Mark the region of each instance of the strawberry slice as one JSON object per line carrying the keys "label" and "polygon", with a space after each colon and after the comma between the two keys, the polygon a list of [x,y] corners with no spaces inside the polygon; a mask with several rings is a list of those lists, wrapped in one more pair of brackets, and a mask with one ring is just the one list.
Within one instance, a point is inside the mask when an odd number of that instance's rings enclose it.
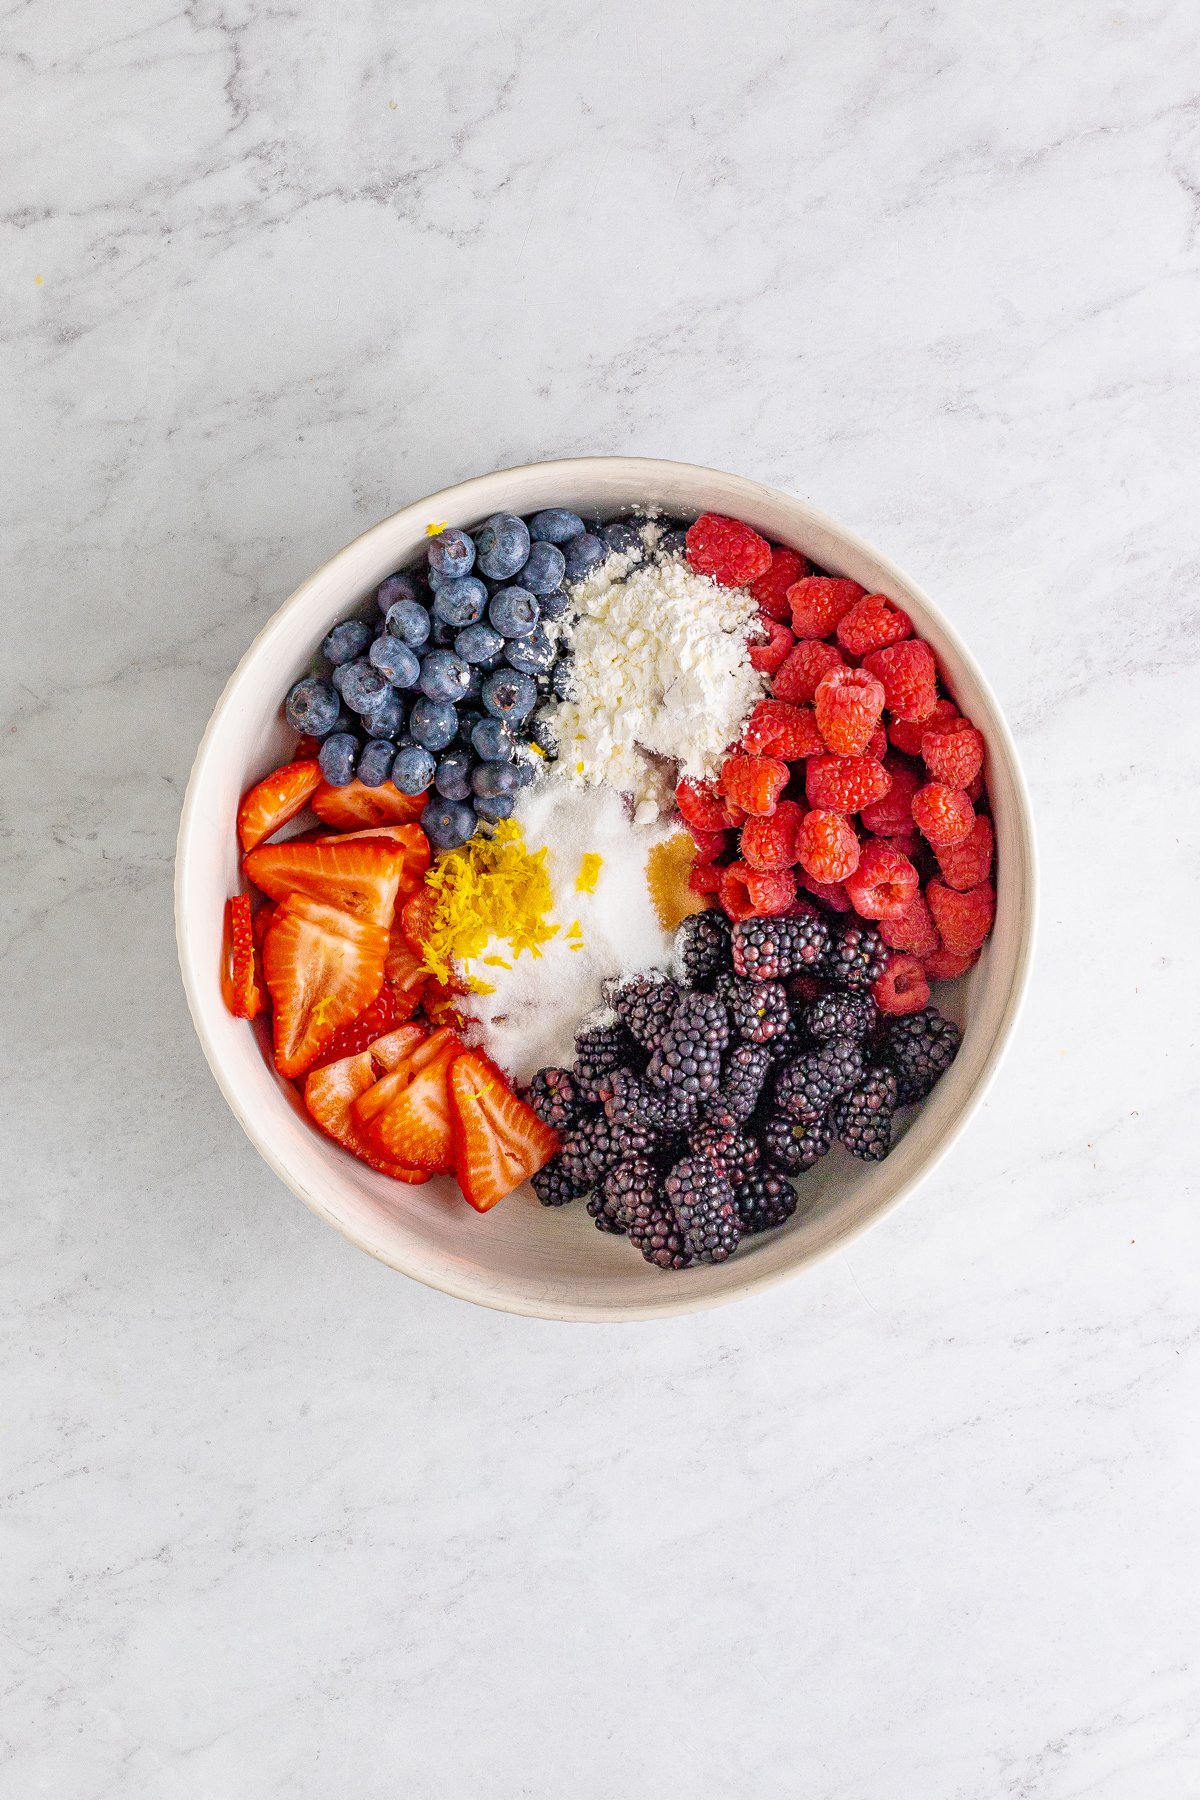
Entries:
{"label": "strawberry slice", "polygon": [[494,1065],[475,1052],[466,1052],[455,1061],[450,1072],[450,1096],[454,1119],[455,1171],[464,1196],[477,1211],[486,1212],[541,1168],[560,1147],[559,1135],[512,1092]]}
{"label": "strawberry slice", "polygon": [[316,1069],[360,1053],[391,1032],[400,1022],[395,991],[386,981],[375,1000],[355,1019],[338,1030],[312,1066]]}
{"label": "strawberry slice", "polygon": [[420,886],[430,863],[430,844],[424,831],[418,824],[409,823],[367,827],[353,832],[322,834],[315,841],[346,843],[360,841],[386,844],[404,857],[400,885],[400,895],[407,895]]}
{"label": "strawberry slice", "polygon": [[265,905],[259,907],[252,917],[252,929],[255,946],[260,950],[275,913],[275,906]]}
{"label": "strawberry slice", "polygon": [[423,955],[427,938],[430,932],[437,903],[435,894],[427,888],[420,888],[403,903],[400,912],[400,926],[404,937],[410,947],[419,957]]}
{"label": "strawberry slice", "polygon": [[238,807],[237,830],[244,851],[252,850],[303,810],[320,786],[322,778],[319,763],[314,759],[301,759],[278,768],[246,793]]}
{"label": "strawberry slice", "polygon": [[423,993],[429,980],[419,958],[409,946],[400,929],[393,925],[385,969],[385,981],[393,991],[396,1005],[396,1017],[398,1022],[412,1017],[421,1005]]}
{"label": "strawberry slice", "polygon": [[294,841],[265,845],[251,852],[244,860],[245,873],[263,891],[276,900],[300,893],[380,926],[390,927],[408,850],[381,840],[368,839],[355,842]]}
{"label": "strawberry slice", "polygon": [[448,1070],[464,1048],[459,1037],[446,1027],[432,1034],[355,1102],[352,1110],[355,1124],[378,1150],[390,1158],[424,1167],[432,1173],[449,1173],[455,1166],[448,1086]]}
{"label": "strawberry slice", "polygon": [[376,1069],[372,1053],[365,1050],[358,1054],[310,1072],[304,1084],[304,1101],[309,1112],[322,1131],[377,1171],[408,1184],[420,1184],[428,1179],[427,1171],[396,1162],[380,1154],[355,1127],[351,1114],[351,1105],[375,1083]]}
{"label": "strawberry slice", "polygon": [[325,824],[345,830],[380,824],[411,822],[419,817],[428,796],[405,796],[388,781],[375,789],[355,780],[346,786],[336,787],[322,782],[313,795],[312,802],[313,811]]}
{"label": "strawberry slice", "polygon": [[227,1007],[236,1018],[254,1019],[267,1003],[258,963],[257,946],[249,895],[239,894],[226,902],[222,958],[222,991]]}
{"label": "strawberry slice", "polygon": [[274,1006],[274,1041],[276,1066],[283,1075],[294,1078],[308,1070],[339,1029],[356,1019],[376,998],[383,982],[389,935],[382,925],[356,917],[304,894],[291,893],[277,907],[263,946],[264,973]]}
{"label": "strawberry slice", "polygon": [[390,1073],[399,1067],[405,1060],[429,1035],[422,1024],[404,1024],[377,1039],[370,1045],[371,1055],[378,1075]]}

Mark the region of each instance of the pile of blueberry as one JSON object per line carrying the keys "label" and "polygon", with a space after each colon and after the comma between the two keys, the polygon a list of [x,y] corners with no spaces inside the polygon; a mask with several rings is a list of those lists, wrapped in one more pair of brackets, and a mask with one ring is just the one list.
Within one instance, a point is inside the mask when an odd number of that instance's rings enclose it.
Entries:
{"label": "pile of blueberry", "polygon": [[614,534],[631,530],[621,524],[591,529],[573,512],[553,507],[527,519],[496,513],[471,533],[449,528],[432,537],[420,565],[384,579],[377,592],[378,619],[351,618],[335,626],[321,645],[331,673],[301,679],[286,697],[286,717],[296,731],[320,740],[319,760],[326,781],[343,787],[355,779],[375,788],[388,781],[409,797],[429,793],[421,821],[434,847],[449,850],[469,840],[479,823],[510,816],[518,790],[534,778],[529,744],[551,757],[557,749],[536,715],[540,705],[567,693],[571,666],[545,625],[566,615],[570,603],[565,583],[581,579],[619,546]]}

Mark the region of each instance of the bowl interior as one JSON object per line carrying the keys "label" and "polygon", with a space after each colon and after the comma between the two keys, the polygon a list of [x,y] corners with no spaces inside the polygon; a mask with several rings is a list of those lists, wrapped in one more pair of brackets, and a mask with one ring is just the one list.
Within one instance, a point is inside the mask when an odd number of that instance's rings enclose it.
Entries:
{"label": "bowl interior", "polygon": [[[433,1286],[486,1305],[555,1318],[634,1318],[696,1309],[776,1281],[847,1240],[898,1201],[943,1153],[980,1099],[1016,1017],[1032,948],[1034,894],[1033,849],[1027,801],[1010,735],[982,675],[930,601],[888,561],[852,535],[793,498],[737,477],[696,467],[638,459],[598,458],[535,465],[478,478],[406,508],[351,543],[300,587],[252,643],[217,705],[193,768],[180,828],[176,880],[177,933],[185,988],[205,1054],[232,1109],[267,1162],[310,1208],[368,1253]],[[623,1242],[597,1233],[582,1204],[555,1211],[542,1208],[526,1187],[480,1218],[447,1180],[404,1189],[360,1164],[314,1130],[294,1089],[276,1075],[263,1049],[267,1037],[227,1014],[218,979],[223,902],[239,888],[235,813],[242,791],[287,756],[294,741],[279,715],[282,695],[304,671],[329,626],[367,600],[380,579],[412,558],[433,520],[469,527],[497,509],[526,513],[553,503],[608,516],[635,502],[688,516],[707,509],[733,514],[830,570],[887,593],[905,607],[937,653],[949,687],[989,742],[988,778],[997,837],[997,921],[980,963],[964,981],[940,989],[937,1002],[965,1027],[960,1055],[883,1164],[860,1164],[837,1149],[801,1182],[802,1207],[785,1228],[747,1241],[730,1263],[668,1275],[650,1267]]]}

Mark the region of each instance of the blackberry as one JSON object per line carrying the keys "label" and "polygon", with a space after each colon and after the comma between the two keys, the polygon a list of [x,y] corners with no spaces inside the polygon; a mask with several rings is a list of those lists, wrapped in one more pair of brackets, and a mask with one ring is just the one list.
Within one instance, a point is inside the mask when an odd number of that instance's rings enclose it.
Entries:
{"label": "blackberry", "polygon": [[730,933],[734,973],[754,980],[779,980],[814,966],[825,956],[829,943],[829,928],[824,918],[817,915],[800,914],[784,916],[754,917],[737,922]]}
{"label": "blackberry", "polygon": [[804,1023],[812,1037],[821,1040],[834,1036],[842,1036],[861,1041],[870,1034],[878,1019],[878,1010],[868,993],[833,991],[822,995],[811,1004],[804,1013]]}
{"label": "blackberry", "polygon": [[664,1198],[678,1219],[684,1251],[699,1262],[723,1262],[733,1255],[740,1241],[741,1227],[730,1184],[709,1158],[688,1156],[677,1162],[664,1182]]}
{"label": "blackberry", "polygon": [[890,1069],[876,1067],[838,1103],[835,1113],[836,1130],[842,1144],[856,1157],[868,1161],[882,1161],[890,1151],[894,1116],[898,1101],[898,1085],[896,1077]]}
{"label": "blackberry", "polygon": [[678,1093],[702,1096],[714,1091],[720,1080],[720,1057],[729,1040],[728,1016],[724,1004],[714,995],[693,992],[685,995],[677,1007],[660,1047],[651,1059],[647,1073],[651,1082]]}
{"label": "blackberry", "polygon": [[741,1129],[740,1123],[727,1113],[710,1113],[692,1133],[688,1142],[688,1154],[693,1157],[707,1155],[720,1172],[734,1185],[747,1178],[760,1160],[759,1144]]}
{"label": "blackberry", "polygon": [[576,1054],[573,1072],[582,1099],[593,1103],[603,1101],[610,1089],[606,1078],[616,1069],[623,1066],[639,1069],[644,1067],[645,1058],[620,1020],[588,1027],[578,1034],[575,1041]]}
{"label": "blackberry", "polygon": [[765,1044],[786,1032],[791,1021],[791,1015],[786,988],[780,983],[773,981],[754,981],[729,973],[718,978],[715,991],[727,1006],[731,1028],[734,1035],[754,1044]]}
{"label": "blackberry", "polygon": [[569,1203],[587,1189],[564,1168],[561,1155],[556,1155],[531,1177],[531,1184],[541,1203],[549,1207],[558,1207]]}
{"label": "blackberry", "polygon": [[560,1130],[571,1124],[580,1115],[581,1101],[576,1082],[571,1072],[565,1069],[551,1066],[538,1071],[524,1091],[525,1100],[541,1120],[552,1127]]}
{"label": "blackberry", "polygon": [[879,932],[873,927],[855,921],[841,926],[825,956],[823,973],[831,980],[842,987],[864,992],[887,970],[890,954]]}
{"label": "blackberry", "polygon": [[740,1122],[748,1121],[757,1103],[765,1078],[772,1065],[771,1047],[739,1041],[732,1046],[723,1060],[721,1082],[716,1094],[708,1103],[708,1109],[720,1108]]}
{"label": "blackberry", "polygon": [[832,1138],[828,1120],[804,1126],[782,1113],[773,1113],[766,1116],[758,1126],[758,1138],[764,1164],[793,1176],[808,1170],[830,1150]]}
{"label": "blackberry", "polygon": [[681,990],[675,981],[658,973],[650,972],[636,975],[614,990],[611,997],[611,1005],[635,1041],[650,1053],[658,1049],[681,997]]}
{"label": "blackberry", "polygon": [[777,1169],[760,1166],[742,1182],[734,1185],[734,1198],[743,1232],[749,1234],[777,1227],[794,1214],[798,1201],[798,1194],[791,1180]]}
{"label": "blackberry", "polygon": [[658,1199],[650,1197],[642,1199],[632,1211],[628,1232],[630,1242],[637,1247],[647,1262],[666,1270],[680,1270],[690,1266],[693,1258],[685,1247],[683,1235],[678,1219],[672,1208]]}
{"label": "blackberry", "polygon": [[636,1155],[619,1161],[606,1175],[598,1191],[588,1203],[588,1211],[600,1230],[623,1236],[628,1231],[636,1208],[644,1202],[653,1204],[659,1184],[659,1177],[644,1156]]}
{"label": "blackberry", "polygon": [[775,1099],[777,1108],[802,1124],[815,1124],[828,1112],[832,1103],[854,1086],[864,1071],[864,1059],[861,1045],[848,1038],[835,1037],[783,1067],[775,1082]]}
{"label": "blackberry", "polygon": [[695,989],[710,991],[717,975],[730,964],[730,923],[722,912],[711,909],[686,918],[679,927],[675,941],[676,953],[688,984]]}
{"label": "blackberry", "polygon": [[775,1065],[780,1066],[794,1061],[806,1050],[813,1046],[803,1023],[803,1009],[793,1008],[787,1028],[765,1046]]}
{"label": "blackberry", "polygon": [[961,1040],[959,1028],[930,1005],[921,1012],[896,1018],[890,1022],[883,1036],[880,1051],[880,1059],[894,1071],[898,1083],[899,1105],[909,1105],[926,1097],[956,1056]]}
{"label": "blackberry", "polygon": [[613,1165],[625,1157],[645,1150],[650,1144],[650,1134],[627,1126],[614,1126],[601,1109],[586,1114],[564,1133],[559,1158],[564,1176],[578,1184],[577,1191],[582,1192],[594,1189]]}
{"label": "blackberry", "polygon": [[652,1087],[641,1077],[624,1068],[615,1070],[609,1078],[610,1092],[604,1103],[606,1115],[616,1127],[628,1126],[650,1134],[677,1134],[687,1131],[695,1121],[699,1110],[699,1099],[695,1096]]}

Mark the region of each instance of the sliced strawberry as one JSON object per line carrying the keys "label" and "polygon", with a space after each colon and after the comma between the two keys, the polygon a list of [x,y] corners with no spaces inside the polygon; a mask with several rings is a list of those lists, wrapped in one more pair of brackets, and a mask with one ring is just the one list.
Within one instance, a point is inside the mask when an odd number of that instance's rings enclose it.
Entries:
{"label": "sliced strawberry", "polygon": [[275,913],[275,907],[270,905],[263,905],[253,914],[252,929],[255,944],[260,950]]}
{"label": "sliced strawberry", "polygon": [[237,821],[238,834],[243,850],[250,851],[302,811],[316,792],[322,780],[319,763],[313,759],[302,759],[277,769],[245,794],[239,806]]}
{"label": "sliced strawberry", "polygon": [[545,1165],[561,1146],[559,1136],[510,1090],[497,1069],[481,1055],[468,1051],[457,1058],[450,1070],[450,1095],[454,1119],[455,1171],[465,1198],[477,1211],[486,1212]]}
{"label": "sliced strawberry", "polygon": [[315,841],[345,843],[357,841],[371,841],[388,844],[404,853],[404,863],[400,884],[400,896],[406,895],[421,884],[430,861],[430,845],[425,833],[418,824],[404,823],[366,827],[355,831],[320,834]]}
{"label": "sliced strawberry", "polygon": [[369,1046],[378,1075],[391,1073],[429,1036],[423,1025],[417,1024],[404,1024],[378,1038]]}
{"label": "sliced strawberry", "polygon": [[241,893],[226,902],[222,960],[222,992],[230,1012],[238,1018],[253,1019],[261,1012],[267,1001],[261,978],[249,896]]}
{"label": "sliced strawberry", "polygon": [[347,830],[379,824],[411,822],[419,817],[427,796],[405,796],[388,781],[377,787],[369,787],[355,779],[348,786],[336,787],[322,782],[313,795],[312,802],[313,811],[325,824]]}
{"label": "sliced strawberry", "polygon": [[422,966],[420,957],[411,949],[399,928],[393,925],[385,969],[385,980],[394,994],[397,1022],[413,1017],[421,1004],[422,994],[430,978]]}
{"label": "sliced strawberry", "polygon": [[353,1105],[354,1122],[374,1146],[386,1156],[428,1169],[432,1173],[448,1173],[455,1167],[448,1083],[449,1067],[462,1052],[462,1042],[452,1030],[444,1027],[423,1041]]}
{"label": "sliced strawberry", "polygon": [[259,888],[277,901],[299,893],[381,926],[390,927],[407,855],[406,849],[383,840],[367,839],[358,841],[297,841],[264,845],[244,858],[245,873]]}
{"label": "sliced strawberry", "polygon": [[382,985],[389,938],[384,926],[354,916],[305,895],[292,893],[280,902],[262,948],[265,978],[274,1006],[274,1038],[276,1066],[284,1076],[294,1077],[306,1072],[340,1028],[354,1020],[374,1001]]}
{"label": "sliced strawberry", "polygon": [[404,939],[417,956],[423,956],[426,941],[430,932],[437,903],[435,894],[427,888],[420,888],[405,901],[401,908],[399,922]]}
{"label": "sliced strawberry", "polygon": [[356,1128],[351,1113],[352,1103],[375,1084],[376,1072],[371,1052],[365,1051],[311,1072],[304,1084],[304,1100],[309,1113],[324,1132],[361,1160],[382,1173],[409,1184],[420,1184],[428,1179],[427,1171],[396,1162],[382,1155]]}
{"label": "sliced strawberry", "polygon": [[389,1033],[399,1024],[395,991],[385,982],[375,1000],[355,1019],[337,1031],[312,1066],[318,1068],[339,1060],[359,1054]]}

